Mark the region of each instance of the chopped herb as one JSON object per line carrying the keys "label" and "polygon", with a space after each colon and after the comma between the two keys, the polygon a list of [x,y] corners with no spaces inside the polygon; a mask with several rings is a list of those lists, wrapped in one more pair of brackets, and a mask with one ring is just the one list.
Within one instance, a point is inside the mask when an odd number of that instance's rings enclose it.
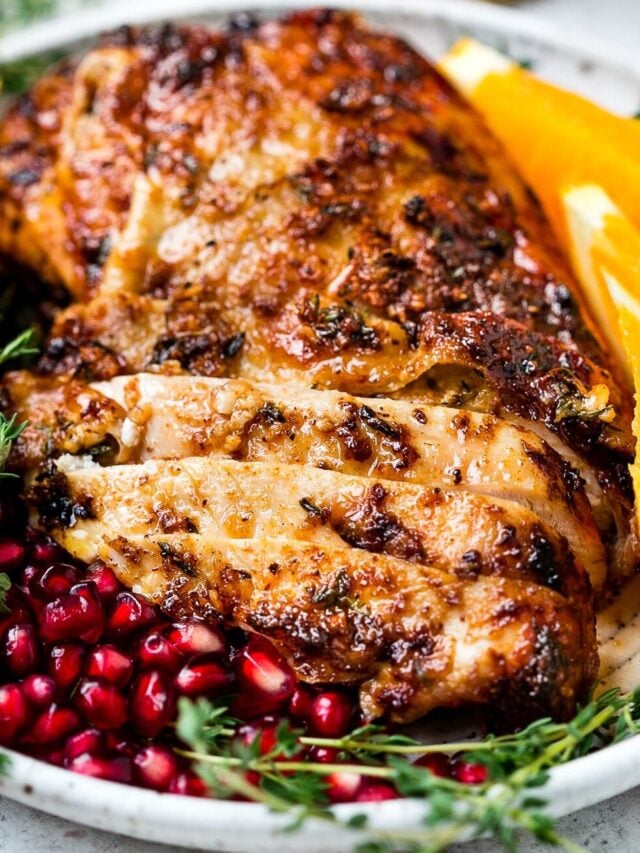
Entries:
{"label": "chopped herb", "polygon": [[223,343],[222,350],[223,357],[227,360],[236,356],[244,345],[246,336],[244,332],[241,332],[230,337]]}
{"label": "chopped herb", "polygon": [[257,414],[257,416],[266,422],[267,424],[272,425],[276,423],[285,423],[286,419],[284,414],[282,412],[274,403],[266,402],[261,408]]}
{"label": "chopped herb", "polygon": [[162,561],[166,562],[182,571],[186,574],[193,577],[197,577],[197,564],[195,559],[192,555],[182,552],[177,548],[164,541],[159,541],[158,546]]}
{"label": "chopped herb", "polygon": [[380,348],[380,342],[378,334],[374,328],[367,325],[364,316],[349,303],[330,305],[321,308],[319,298],[317,294],[305,301],[300,312],[301,319],[310,325],[318,342],[327,345],[332,343],[339,348],[354,345],[370,350],[375,351]]}
{"label": "chopped herb", "polygon": [[324,510],[312,503],[307,497],[300,499],[299,504],[305,511],[311,515],[321,518],[323,518],[326,514],[325,510]]}
{"label": "chopped herb", "polygon": [[314,591],[311,601],[315,604],[319,604],[327,608],[339,606],[342,604],[348,604],[348,595],[350,591],[351,583],[349,576],[343,569],[339,569],[330,580],[330,582],[322,585]]}
{"label": "chopped herb", "polygon": [[401,434],[399,429],[378,416],[374,412],[369,406],[362,406],[359,411],[361,417],[364,422],[373,429],[387,436],[394,438],[399,438]]}

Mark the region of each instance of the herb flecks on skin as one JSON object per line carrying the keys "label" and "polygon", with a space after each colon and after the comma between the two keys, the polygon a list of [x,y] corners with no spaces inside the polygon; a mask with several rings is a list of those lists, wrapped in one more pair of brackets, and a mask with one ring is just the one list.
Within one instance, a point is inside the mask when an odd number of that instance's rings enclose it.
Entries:
{"label": "herb flecks on skin", "polygon": [[[518,832],[525,831],[543,841],[574,851],[581,849],[557,833],[552,819],[543,812],[546,803],[534,791],[547,781],[550,769],[599,748],[640,732],[640,688],[627,695],[613,689],[587,704],[569,723],[556,723],[545,717],[518,733],[473,742],[425,745],[403,735],[388,733],[380,726],[364,726],[339,739],[304,737],[284,723],[277,730],[274,745],[266,755],[260,753],[260,736],[246,747],[236,735],[236,723],[228,714],[226,706],[201,699],[196,703],[181,699],[176,733],[190,748],[176,751],[196,762],[196,770],[217,796],[239,795],[268,806],[275,812],[291,814],[294,828],[309,817],[320,817],[335,823],[341,822],[329,808],[324,779],[334,773],[356,773],[391,783],[403,796],[424,798],[428,808],[423,825],[412,829],[383,832],[367,829],[369,840],[360,851],[418,853],[442,851],[458,840],[489,836],[502,843],[507,850],[515,850]],[[432,753],[446,753],[460,760],[485,765],[488,781],[471,785],[435,775],[426,767],[411,763],[411,758]],[[316,763],[300,759],[300,749],[311,746],[336,748],[340,763]],[[364,817],[358,815],[358,820],[342,824],[353,829],[366,829]]]}

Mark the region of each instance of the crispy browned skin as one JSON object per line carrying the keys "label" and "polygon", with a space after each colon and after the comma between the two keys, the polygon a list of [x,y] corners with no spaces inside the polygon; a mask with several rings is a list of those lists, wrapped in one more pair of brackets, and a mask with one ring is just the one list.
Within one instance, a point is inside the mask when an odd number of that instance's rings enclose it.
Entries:
{"label": "crispy browned skin", "polygon": [[[611,362],[538,207],[477,115],[425,60],[397,38],[372,32],[351,14],[312,10],[258,26],[243,16],[222,33],[200,27],[122,28],[82,58],[55,70],[16,105],[0,131],[0,248],[71,292],[75,303],[60,314],[34,374],[11,374],[4,380],[5,407],[31,419],[12,456],[16,469],[42,469],[29,495],[43,519],[70,548],[75,525],[89,524],[89,550],[105,551],[106,504],[78,494],[54,461],[62,454],[89,455],[106,465],[134,463],[133,477],[142,476],[144,460],[198,457],[331,468],[337,480],[348,475],[397,481],[369,483],[369,534],[355,528],[348,552],[373,608],[384,614],[388,596],[376,579],[380,567],[395,596],[422,576],[410,560],[388,551],[367,563],[384,511],[371,503],[372,486],[406,496],[409,482],[421,507],[430,489],[455,489],[484,506],[490,495],[503,502],[506,515],[533,512],[529,530],[540,524],[563,585],[554,591],[527,575],[484,579],[483,570],[455,582],[450,595],[491,635],[485,663],[441,682],[415,686],[409,664],[377,645],[361,669],[346,658],[335,668],[361,682],[368,709],[403,719],[437,705],[518,696],[518,720],[546,710],[567,714],[593,672],[594,629],[591,597],[583,570],[600,586],[606,561],[616,582],[638,564],[627,463],[632,457],[631,396]],[[237,601],[229,605],[215,553],[199,575],[221,615],[282,640],[258,615],[285,599],[293,568],[265,587],[261,561],[251,558],[253,592],[230,574]],[[311,598],[296,606],[296,619],[327,627]],[[451,556],[435,549],[433,575],[447,589]],[[135,548],[111,557],[132,583],[136,575]],[[415,642],[413,617],[394,623],[394,644]],[[303,646],[285,648],[301,674],[313,671]],[[491,564],[488,519],[479,541],[479,565]],[[406,531],[416,519],[399,497],[395,520]],[[508,610],[512,645],[491,632]],[[323,574],[344,554],[344,547],[321,558]],[[329,392],[390,398],[370,403]],[[478,614],[483,589],[496,609]],[[224,539],[214,552],[244,553]],[[122,541],[141,535],[132,522]],[[241,383],[221,392],[220,378]],[[523,571],[521,552],[508,565]],[[345,640],[328,632],[328,648]],[[300,525],[285,535],[303,538]],[[312,568],[297,561],[300,576]]]}
{"label": "crispy browned skin", "polygon": [[482,576],[473,583],[436,569],[357,550],[339,550],[280,539],[254,541],[217,539],[190,534],[172,534],[144,537],[105,537],[99,556],[171,613],[197,612],[206,617],[218,616],[269,637],[285,654],[302,679],[312,682],[362,683],[359,696],[365,716],[370,719],[384,714],[399,722],[415,719],[433,708],[490,703],[492,714],[511,726],[548,712],[561,719],[570,714],[576,700],[594,676],[596,657],[592,625],[567,599],[545,587],[521,581]]}
{"label": "crispy browned skin", "polygon": [[[101,378],[154,365],[204,374],[265,378],[298,376],[317,385],[368,394],[395,392],[413,380],[428,381],[436,365],[455,364],[459,390],[476,372],[493,393],[477,404],[539,422],[586,458],[615,500],[629,503],[630,397],[608,373],[611,367],[580,307],[576,288],[539,212],[480,120],[428,63],[398,40],[366,31],[355,18],[336,12],[294,14],[286,23],[236,27],[224,34],[197,27],[121,30],[75,65],[47,78],[13,110],[0,135],[0,246],[66,285],[83,301],[95,295],[99,301],[61,316],[42,366],[43,371]],[[616,411],[597,416],[610,403]]]}

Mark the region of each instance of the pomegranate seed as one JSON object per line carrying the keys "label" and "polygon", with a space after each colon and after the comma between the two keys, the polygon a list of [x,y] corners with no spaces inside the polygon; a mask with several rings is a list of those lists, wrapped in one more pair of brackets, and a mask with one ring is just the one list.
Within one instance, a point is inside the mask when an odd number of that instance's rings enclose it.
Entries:
{"label": "pomegranate seed", "polygon": [[195,655],[209,653],[221,653],[226,651],[226,644],[221,634],[214,628],[204,623],[194,619],[189,619],[171,626],[166,635],[168,640],[184,655]]}
{"label": "pomegranate seed", "polygon": [[154,610],[143,598],[131,592],[125,591],[120,593],[116,596],[113,609],[107,621],[107,633],[109,637],[114,638],[126,636],[151,624],[156,618]]}
{"label": "pomegranate seed", "polygon": [[303,686],[297,686],[294,691],[289,702],[289,711],[291,715],[302,720],[306,720],[310,712],[313,696],[310,691]]}
{"label": "pomegranate seed", "polygon": [[356,802],[381,802],[383,801],[397,799],[399,795],[391,785],[381,782],[366,781],[362,785],[355,798]]}
{"label": "pomegranate seed", "polygon": [[488,777],[488,771],[486,766],[478,763],[459,761],[454,768],[454,774],[457,780],[465,784],[481,784],[487,781]]}
{"label": "pomegranate seed", "polygon": [[80,577],[80,573],[74,566],[63,563],[56,563],[48,567],[41,576],[32,580],[29,587],[33,595],[46,601],[50,601],[60,596],[68,594],[74,585],[78,583]]}
{"label": "pomegranate seed", "polygon": [[80,719],[76,711],[70,708],[60,707],[54,703],[39,715],[22,740],[26,744],[51,744],[61,740],[80,726]]}
{"label": "pomegranate seed", "polygon": [[40,581],[43,575],[45,570],[41,567],[31,564],[27,564],[20,574],[19,583],[32,597],[34,589]]}
{"label": "pomegranate seed", "polygon": [[227,669],[217,660],[208,655],[204,655],[193,659],[178,672],[175,678],[175,684],[178,692],[189,696],[218,695],[229,687],[234,680],[233,673]]}
{"label": "pomegranate seed", "polygon": [[270,710],[276,710],[292,696],[295,688],[295,675],[284,659],[271,644],[260,638],[252,638],[240,651],[235,661],[240,682],[243,688],[258,700],[258,704],[262,707],[268,706]]}
{"label": "pomegranate seed", "polygon": [[185,771],[180,773],[171,780],[168,790],[171,793],[190,796],[202,797],[207,796],[208,792],[206,784],[194,773],[190,771]]}
{"label": "pomegranate seed", "polygon": [[277,741],[277,726],[267,726],[262,729],[262,733],[260,739],[260,749],[262,756],[271,753],[275,748]]}
{"label": "pomegranate seed", "polygon": [[101,678],[120,687],[128,682],[133,672],[133,662],[131,658],[118,648],[112,645],[99,645],[90,650],[87,659],[86,672],[88,676]]}
{"label": "pomegranate seed", "polygon": [[64,758],[68,762],[80,755],[84,753],[100,752],[104,745],[104,733],[94,728],[89,728],[78,732],[68,737],[64,746]]}
{"label": "pomegranate seed", "polygon": [[70,595],[78,596],[83,599],[95,613],[96,623],[91,629],[80,635],[80,639],[89,644],[95,643],[101,636],[104,630],[105,618],[104,610],[96,587],[94,583],[90,581],[84,581],[74,585],[70,591]]}
{"label": "pomegranate seed", "polygon": [[23,537],[26,543],[30,545],[42,537],[42,534],[37,530],[31,526],[27,525],[23,533]]}
{"label": "pomegranate seed", "polygon": [[[261,719],[246,723],[238,729],[238,734],[245,746],[251,745],[259,738],[259,748],[261,756],[272,752],[277,742],[277,731],[283,720],[272,715],[268,715]],[[297,752],[302,752],[304,747],[300,746]]]}
{"label": "pomegranate seed", "polygon": [[338,761],[339,752],[337,749],[330,747],[323,747],[315,746],[310,748],[308,755],[311,762],[324,763],[332,764]]}
{"label": "pomegranate seed", "polygon": [[86,589],[78,589],[89,585],[83,584],[77,584],[69,594],[60,597],[48,603],[40,615],[40,624],[43,639],[47,642],[55,642],[61,640],[79,639],[89,643],[95,642],[101,636],[104,618],[102,608],[97,596],[92,597]]}
{"label": "pomegranate seed", "polygon": [[4,627],[9,624],[16,624],[22,622],[29,622],[33,616],[33,612],[25,592],[19,587],[13,584],[7,592],[5,599],[7,607],[10,611],[9,615],[0,624]]}
{"label": "pomegranate seed", "polygon": [[42,542],[37,542],[32,546],[31,553],[31,558],[35,561],[41,563],[52,563],[60,554],[60,549],[56,543],[44,541]]}
{"label": "pomegranate seed", "polygon": [[330,801],[334,803],[350,802],[354,800],[361,785],[361,778],[360,774],[349,772],[336,772],[326,776],[327,792]]}
{"label": "pomegranate seed", "polygon": [[423,767],[428,769],[436,776],[444,778],[450,777],[452,768],[449,760],[446,755],[439,753],[431,753],[420,757],[415,761],[415,765]]}
{"label": "pomegranate seed", "polygon": [[67,767],[74,772],[102,779],[124,783],[130,783],[132,776],[131,760],[125,756],[103,757],[89,753],[84,753],[70,760]]}
{"label": "pomegranate seed", "polygon": [[118,732],[106,731],[106,745],[109,750],[126,754],[132,756],[138,747],[124,737]]}
{"label": "pomegranate seed", "polygon": [[309,713],[309,723],[312,730],[317,734],[323,737],[332,738],[340,737],[348,731],[353,711],[352,703],[346,695],[333,691],[326,691],[319,694],[313,698]]}
{"label": "pomegranate seed", "polygon": [[181,661],[181,657],[175,646],[166,638],[155,630],[142,638],[137,645],[136,656],[142,668],[157,668],[174,672],[179,666]]}
{"label": "pomegranate seed", "polygon": [[30,624],[18,624],[9,627],[3,639],[0,652],[4,659],[8,668],[13,675],[19,677],[24,677],[35,671],[38,667],[40,656],[40,649],[38,636],[35,627]]}
{"label": "pomegranate seed", "polygon": [[51,749],[44,749],[41,747],[32,747],[29,752],[42,761],[59,766],[64,766],[64,756],[63,751],[59,748],[55,747]]}
{"label": "pomegranate seed", "polygon": [[11,573],[20,566],[25,557],[25,550],[23,545],[17,540],[10,537],[0,537],[0,572]]}
{"label": "pomegranate seed", "polygon": [[54,700],[56,692],[56,686],[55,681],[50,677],[39,673],[30,675],[23,681],[22,686],[24,693],[31,705],[37,708],[42,708],[49,705]]}
{"label": "pomegranate seed", "polygon": [[120,727],[127,719],[127,708],[125,698],[114,685],[97,679],[84,679],[80,684],[74,699],[76,706],[90,724],[100,729],[112,729]]}
{"label": "pomegranate seed", "polygon": [[122,586],[113,572],[107,565],[101,562],[96,562],[87,569],[86,578],[94,583],[101,599],[106,603],[111,603],[122,589]]}
{"label": "pomegranate seed", "polygon": [[261,755],[266,755],[272,751],[276,743],[276,733],[277,725],[273,724],[266,724],[263,720],[262,724],[256,723],[246,723],[238,729],[238,734],[245,746],[249,746],[259,739],[259,751]]}
{"label": "pomegranate seed", "polygon": [[154,744],[143,747],[135,756],[133,762],[137,781],[145,787],[160,791],[167,791],[178,770],[178,762],[174,753],[171,749]]}
{"label": "pomegranate seed", "polygon": [[13,684],[0,685],[0,743],[8,745],[12,742],[18,732],[28,724],[29,716],[27,701],[19,685]]}
{"label": "pomegranate seed", "polygon": [[82,672],[85,654],[84,647],[76,643],[68,642],[54,645],[50,648],[48,672],[63,693],[71,690],[76,684]]}
{"label": "pomegranate seed", "polygon": [[151,670],[140,674],[134,684],[131,701],[130,715],[133,728],[141,735],[145,737],[156,737],[167,724],[171,722],[175,712],[172,689],[164,674],[156,670]]}

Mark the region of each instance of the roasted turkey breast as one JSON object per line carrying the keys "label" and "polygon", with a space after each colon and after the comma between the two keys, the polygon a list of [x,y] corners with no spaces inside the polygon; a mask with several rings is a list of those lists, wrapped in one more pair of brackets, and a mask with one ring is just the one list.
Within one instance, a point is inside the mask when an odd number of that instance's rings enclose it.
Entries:
{"label": "roasted turkey breast", "polygon": [[106,559],[125,583],[151,596],[171,612],[191,612],[266,635],[282,650],[303,680],[358,684],[364,716],[411,720],[438,706],[486,703],[515,725],[539,714],[569,715],[595,675],[594,591],[609,589],[637,567],[630,480],[632,395],[607,352],[540,209],[479,117],[424,59],[399,39],[372,31],[355,15],[311,10],[264,23],[240,15],[222,32],[200,26],[123,28],[52,71],[11,109],[0,132],[0,249],[71,295],[71,305],[59,313],[36,369],[4,376],[4,407],[29,421],[10,462],[27,477],[26,497],[35,520],[82,560]]}

